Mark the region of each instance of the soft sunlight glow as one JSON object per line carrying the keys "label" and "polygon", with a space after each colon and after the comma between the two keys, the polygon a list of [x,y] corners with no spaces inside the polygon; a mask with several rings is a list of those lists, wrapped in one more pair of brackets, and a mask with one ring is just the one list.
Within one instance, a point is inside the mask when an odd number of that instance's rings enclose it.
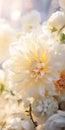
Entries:
{"label": "soft sunlight glow", "polygon": [[18,20],[20,18],[21,14],[22,13],[18,10],[13,10],[15,11],[12,11],[11,15],[11,19],[14,21]]}

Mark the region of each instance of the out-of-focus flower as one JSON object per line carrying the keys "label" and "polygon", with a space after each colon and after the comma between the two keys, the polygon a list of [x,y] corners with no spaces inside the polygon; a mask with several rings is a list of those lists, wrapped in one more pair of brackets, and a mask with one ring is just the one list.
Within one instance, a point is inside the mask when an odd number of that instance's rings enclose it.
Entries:
{"label": "out-of-focus flower", "polygon": [[[50,37],[51,40],[53,38],[53,39],[56,39],[59,43],[64,43],[65,42],[65,13],[64,12],[58,11],[52,14],[47,23],[47,27],[49,28],[47,30],[49,29],[48,33],[49,32],[50,35],[51,37]],[[50,31],[50,32],[49,31]],[[51,33],[51,34],[50,33]]]}
{"label": "out-of-focus flower", "polygon": [[[14,50],[15,54],[12,54],[11,58],[3,64],[4,68],[6,68],[8,72],[8,77],[10,81],[10,84],[13,90],[14,90],[22,95],[22,98],[26,98],[25,99],[30,97],[34,97],[36,94],[43,95],[45,94],[45,91],[52,91],[49,93],[53,93],[55,89],[53,85],[53,81],[58,80],[59,78],[59,72],[61,68],[62,64],[59,59],[60,58],[62,62],[62,58],[59,54],[57,58],[57,49],[61,50],[57,47],[59,46],[54,45],[54,41],[51,41],[50,44],[48,40],[47,43],[44,39],[44,36],[40,36],[43,34],[37,35],[37,37],[33,37],[33,35],[31,34],[26,34],[25,36],[20,39],[19,44],[16,44],[12,46],[11,51],[13,53]],[[12,82],[12,86],[11,84]]]}
{"label": "out-of-focus flower", "polygon": [[65,112],[60,112],[50,117],[47,121],[45,125],[45,129],[43,130],[63,130],[61,129],[65,130]]}
{"label": "out-of-focus flower", "polygon": [[9,49],[8,51],[10,43],[14,41],[15,39],[15,33],[14,28],[13,30],[11,26],[10,28],[10,25],[4,21],[2,23],[2,19],[0,22],[0,63],[4,61],[5,59],[9,57]]}
{"label": "out-of-focus flower", "polygon": [[38,100],[35,99],[32,105],[32,110],[35,116],[44,117],[46,116],[47,117],[55,113],[56,111],[57,113],[58,108],[58,104],[57,100],[56,100],[52,97],[47,97],[43,98],[38,99],[40,98],[36,99]]}
{"label": "out-of-focus flower", "polygon": [[59,0],[59,4],[61,8],[65,10],[65,0]]}
{"label": "out-of-focus flower", "polygon": [[53,30],[54,28],[54,31],[60,30],[64,25],[65,27],[65,13],[60,11],[56,11],[58,12],[53,13],[51,17],[49,18],[48,23],[51,29]]}
{"label": "out-of-focus flower", "polygon": [[22,17],[22,26],[23,30],[28,32],[37,26],[41,23],[41,20],[40,13],[35,10],[32,11],[26,15]]}
{"label": "out-of-focus flower", "polygon": [[60,47],[57,53],[57,57],[58,55],[59,61],[63,62],[62,63],[62,66],[59,72],[59,79],[55,81],[54,80],[54,84],[56,91],[56,92],[62,102],[63,101],[65,100],[65,62],[64,58],[61,57],[64,57],[65,53],[65,45],[62,45],[60,46],[61,48]]}
{"label": "out-of-focus flower", "polygon": [[13,129],[18,130],[35,130],[34,125],[30,119],[23,114],[19,113],[20,114],[14,114],[8,118],[6,120],[6,124],[3,130],[10,130],[8,129],[13,130],[15,130]]}
{"label": "out-of-focus flower", "polygon": [[60,101],[64,101],[65,99],[65,69],[61,71],[60,76],[60,77],[55,83],[56,90],[59,96],[60,100]]}
{"label": "out-of-focus flower", "polygon": [[[8,115],[9,114],[11,114],[13,112],[19,111],[18,112],[23,109],[23,108],[22,100],[19,95],[18,98],[16,94],[15,96],[14,93],[10,90],[8,88],[6,82],[6,72],[5,74],[4,70],[0,69],[0,125],[1,125]],[[21,102],[22,103],[18,104],[20,99],[21,99]],[[17,111],[16,109],[17,107]]]}
{"label": "out-of-focus flower", "polygon": [[[18,100],[13,98],[15,97],[13,95],[12,98],[8,99],[10,98],[6,99],[4,94],[3,93],[1,97],[0,95],[0,114],[1,112],[0,117],[0,126],[7,118],[7,117],[13,113],[17,113],[18,111],[18,113],[22,111],[23,113],[24,111],[24,109],[22,101],[21,102]],[[11,96],[10,94],[9,96]],[[7,94],[8,94],[8,93],[7,92]]]}

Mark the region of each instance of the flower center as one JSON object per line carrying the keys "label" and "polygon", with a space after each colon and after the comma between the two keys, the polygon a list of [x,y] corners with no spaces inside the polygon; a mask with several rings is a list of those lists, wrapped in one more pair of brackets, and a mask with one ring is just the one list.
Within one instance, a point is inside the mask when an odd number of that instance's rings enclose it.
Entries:
{"label": "flower center", "polygon": [[38,80],[38,79],[42,79],[43,75],[44,76],[46,68],[44,63],[40,61],[35,61],[33,64],[31,69],[32,69],[31,77],[35,79],[35,82],[39,81]]}

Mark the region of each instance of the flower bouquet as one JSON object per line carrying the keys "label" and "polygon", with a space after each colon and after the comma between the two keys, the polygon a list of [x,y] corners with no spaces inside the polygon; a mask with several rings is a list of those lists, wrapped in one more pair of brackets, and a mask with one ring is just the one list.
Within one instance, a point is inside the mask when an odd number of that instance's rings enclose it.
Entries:
{"label": "flower bouquet", "polygon": [[35,10],[31,12],[25,16],[22,17],[22,28],[20,32],[17,31],[12,28],[6,21],[0,20],[0,62],[2,65],[2,69],[0,69],[0,130],[65,130],[65,43],[65,1],[63,0],[59,0],[60,7],[63,9],[54,13],[50,17],[46,22],[41,24],[41,20],[39,12]]}

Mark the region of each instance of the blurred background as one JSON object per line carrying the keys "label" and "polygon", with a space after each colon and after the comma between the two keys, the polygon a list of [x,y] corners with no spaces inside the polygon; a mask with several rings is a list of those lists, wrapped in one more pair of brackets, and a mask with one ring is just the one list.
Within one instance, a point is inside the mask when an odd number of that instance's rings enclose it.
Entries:
{"label": "blurred background", "polygon": [[50,15],[54,12],[58,10],[59,10],[58,0],[0,0],[0,18],[6,19],[7,20],[11,23],[13,27],[20,27],[20,23],[23,15],[24,15],[28,12],[34,9],[38,10],[40,13],[42,20],[43,21],[47,20]]}

